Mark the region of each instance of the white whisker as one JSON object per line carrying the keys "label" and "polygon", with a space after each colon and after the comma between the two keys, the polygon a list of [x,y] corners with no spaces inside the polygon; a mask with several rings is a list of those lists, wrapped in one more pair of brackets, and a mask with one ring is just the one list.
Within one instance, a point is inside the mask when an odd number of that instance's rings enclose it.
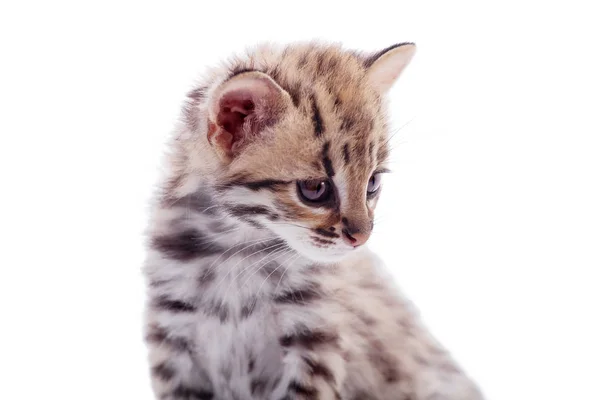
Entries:
{"label": "white whisker", "polygon": [[[281,283],[284,276],[288,270],[292,263],[288,263],[290,264],[285,268],[283,273],[278,282],[278,283],[273,291],[275,293],[276,293],[278,288]],[[294,263],[300,256],[300,254],[298,254],[298,256],[294,259]]]}
{"label": "white whisker", "polygon": [[242,287],[250,278],[252,276],[257,272],[265,265],[284,255],[289,254],[290,250],[286,248],[280,248],[273,253],[269,254],[261,259],[251,264],[245,268],[232,279],[227,288],[223,296],[225,297],[229,290],[231,286],[241,274],[249,269],[253,266],[258,264],[265,259],[270,256],[272,257],[278,254],[276,257],[272,258],[263,264],[258,267],[244,283],[239,287]]}
{"label": "white whisker", "polygon": [[[277,257],[273,259],[272,259],[265,263],[261,265],[253,272],[250,275],[240,286],[242,287],[246,285],[251,278],[266,265],[271,262],[280,257],[280,256],[284,256],[294,252],[294,250],[290,249],[285,249],[288,251],[285,251]],[[276,269],[269,274],[269,276],[278,269],[281,265],[279,265]]]}
{"label": "white whisker", "polygon": [[[282,248],[287,246],[283,243],[280,243],[261,249],[239,260],[235,265],[231,267],[223,277],[215,286],[215,288],[219,287],[227,278],[232,271],[242,262],[248,258],[254,255],[269,249],[273,248],[277,248],[275,252],[278,252],[282,250]],[[246,270],[256,263],[244,268],[230,283],[234,282],[237,277],[245,270]],[[269,257],[274,253],[268,253],[263,259]],[[228,260],[225,260],[221,265]],[[259,263],[262,259],[258,261]]]}
{"label": "white whisker", "polygon": [[[267,282],[271,275],[277,271],[280,267],[284,266],[287,261],[290,261],[286,267],[285,268],[284,272],[281,277],[276,288],[277,289],[282,278],[286,271],[291,267],[292,263],[296,261],[300,256],[300,254],[296,254],[294,255],[293,255],[287,259],[280,265],[276,268],[266,277],[258,288],[256,294],[257,292],[257,297],[260,295],[260,291],[265,283]],[[253,305],[253,309],[254,307],[256,303],[254,303]],[[273,291],[275,293],[276,291],[277,290]]]}
{"label": "white whisker", "polygon": [[229,251],[238,246],[246,244],[249,244],[231,255],[221,262],[220,266],[221,265],[226,262],[233,257],[246,249],[261,243],[270,241],[276,239],[276,237],[269,237],[271,238],[266,238],[249,241],[250,242],[237,243],[232,246],[218,256],[210,265],[207,269],[207,271],[212,271],[215,267],[218,260],[225,254]]}

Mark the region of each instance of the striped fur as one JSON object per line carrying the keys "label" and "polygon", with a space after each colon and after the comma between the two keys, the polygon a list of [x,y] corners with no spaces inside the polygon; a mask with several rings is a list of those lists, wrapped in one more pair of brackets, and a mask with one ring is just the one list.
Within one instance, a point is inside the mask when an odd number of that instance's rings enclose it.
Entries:
{"label": "striped fur", "polygon": [[[339,46],[311,43],[281,47],[263,45],[214,69],[190,93],[174,138],[148,229],[148,251],[144,270],[148,284],[146,339],[153,387],[158,400],[210,399],[217,400],[349,399],[442,399],[481,400],[481,394],[443,348],[427,333],[409,302],[403,298],[375,256],[363,247],[350,246],[347,235],[370,234],[378,194],[366,196],[370,176],[386,169],[388,151],[384,93],[412,56],[411,44],[394,46],[378,53],[366,54],[344,50]],[[330,181],[333,192],[327,203],[312,204],[302,199],[297,182],[316,179]],[[251,101],[240,110],[223,100],[232,86]],[[228,112],[229,120],[220,119],[220,112]]]}

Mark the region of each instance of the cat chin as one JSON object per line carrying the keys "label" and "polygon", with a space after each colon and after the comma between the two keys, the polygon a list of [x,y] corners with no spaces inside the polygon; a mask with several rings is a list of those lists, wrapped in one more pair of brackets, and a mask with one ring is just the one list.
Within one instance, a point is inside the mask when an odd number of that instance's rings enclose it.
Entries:
{"label": "cat chin", "polygon": [[350,248],[346,249],[341,248],[327,249],[323,249],[310,245],[293,243],[287,242],[290,246],[304,257],[310,261],[321,264],[330,264],[339,263],[353,254],[357,254],[359,250]]}
{"label": "cat chin", "polygon": [[318,247],[313,244],[305,234],[305,229],[299,229],[293,226],[285,226],[280,224],[278,225],[269,226],[270,230],[286,242],[289,247],[297,252],[304,258],[313,263],[324,264],[333,264],[341,262],[349,256],[357,253],[361,249],[356,249],[341,243],[336,243],[327,247]]}
{"label": "cat chin", "polygon": [[349,257],[349,255],[353,253],[352,251],[348,251],[348,252],[341,254],[319,254],[319,255],[312,258],[311,259],[311,260],[321,264],[335,264],[341,262]]}

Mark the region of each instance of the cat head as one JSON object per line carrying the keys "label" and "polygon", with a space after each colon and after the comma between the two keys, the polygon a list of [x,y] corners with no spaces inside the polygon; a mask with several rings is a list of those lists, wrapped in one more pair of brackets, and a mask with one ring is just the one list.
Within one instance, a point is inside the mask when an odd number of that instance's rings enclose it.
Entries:
{"label": "cat head", "polygon": [[186,119],[195,139],[204,142],[202,146],[192,147],[205,162],[214,164],[210,171],[212,185],[218,202],[229,214],[256,228],[269,230],[301,254],[316,261],[335,261],[363,246],[371,234],[375,209],[381,190],[381,175],[387,171],[388,137],[385,109],[385,95],[411,59],[415,51],[415,45],[407,43],[393,46],[369,56],[346,51],[334,46],[305,45],[287,47],[278,52],[268,48],[259,49],[245,58],[231,63],[225,76],[221,75],[209,86],[192,93]]}

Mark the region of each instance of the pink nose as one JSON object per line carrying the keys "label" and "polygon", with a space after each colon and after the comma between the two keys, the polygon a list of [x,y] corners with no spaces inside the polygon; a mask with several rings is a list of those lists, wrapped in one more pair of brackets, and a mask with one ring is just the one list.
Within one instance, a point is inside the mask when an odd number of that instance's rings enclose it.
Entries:
{"label": "pink nose", "polygon": [[342,230],[343,236],[343,238],[346,243],[354,247],[357,247],[362,245],[367,242],[368,239],[370,235],[361,232],[357,232],[351,233],[348,229],[344,229]]}

